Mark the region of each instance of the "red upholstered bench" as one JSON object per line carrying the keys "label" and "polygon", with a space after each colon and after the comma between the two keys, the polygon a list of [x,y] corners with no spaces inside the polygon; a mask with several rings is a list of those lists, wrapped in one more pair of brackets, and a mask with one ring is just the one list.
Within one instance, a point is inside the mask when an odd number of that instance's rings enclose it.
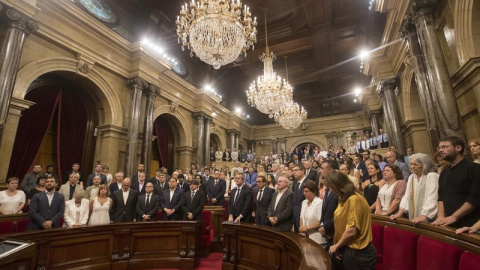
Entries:
{"label": "red upholstered bench", "polygon": [[13,233],[14,231],[14,227],[15,223],[14,221],[10,221],[6,220],[8,221],[1,221],[0,224],[0,235],[9,234]]}
{"label": "red upholstered bench", "polygon": [[480,255],[479,255],[469,252],[465,251],[467,252],[463,252],[460,259],[459,270],[465,270],[480,269]]}
{"label": "red upholstered bench", "polygon": [[23,232],[25,232],[27,228],[28,224],[30,221],[30,219],[28,218],[24,219],[21,219],[17,221],[16,233]]}
{"label": "red upholstered bench", "polygon": [[458,247],[445,243],[434,240],[430,238],[424,236],[420,236],[417,243],[417,269],[439,270],[448,269],[458,269],[461,253],[462,255],[463,250]]}
{"label": "red upholstered bench", "polygon": [[214,228],[212,222],[212,215],[213,217],[212,211],[203,211],[202,213],[203,217],[203,221],[202,225],[203,225],[201,237],[201,243],[202,247],[205,252],[203,255],[208,256],[210,252],[211,243],[213,242],[214,238]]}
{"label": "red upholstered bench", "polygon": [[419,236],[417,234],[401,230],[396,228],[390,227],[385,227],[384,231],[383,242],[383,269],[392,269],[413,270],[417,269],[416,266],[417,249],[416,247],[417,241]]}
{"label": "red upholstered bench", "polygon": [[384,226],[375,224],[372,224],[372,228],[373,240],[372,242],[377,251],[377,261],[375,269],[379,269],[378,270],[382,269],[383,265],[383,244]]}

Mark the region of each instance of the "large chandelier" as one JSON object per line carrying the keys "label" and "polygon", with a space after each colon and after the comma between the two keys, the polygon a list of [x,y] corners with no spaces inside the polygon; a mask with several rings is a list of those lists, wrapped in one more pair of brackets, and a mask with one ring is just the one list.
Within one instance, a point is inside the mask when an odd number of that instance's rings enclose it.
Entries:
{"label": "large chandelier", "polygon": [[281,107],[288,102],[292,100],[293,89],[289,83],[276,74],[273,70],[273,61],[277,58],[273,53],[269,51],[266,18],[266,13],[265,15],[265,30],[266,46],[265,51],[259,58],[264,64],[264,75],[258,77],[256,81],[253,81],[246,93],[248,104],[256,108],[261,112],[267,114],[272,118],[274,114],[278,113]]}
{"label": "large chandelier", "polygon": [[295,102],[291,101],[286,104],[280,111],[280,112],[275,115],[275,121],[279,123],[283,128],[292,130],[298,128],[303,122],[307,117],[307,113],[303,107],[304,106],[300,106]]}
{"label": "large chandelier", "polygon": [[251,14],[246,4],[242,9],[242,3],[238,0],[204,0],[196,1],[192,0],[191,3],[183,5],[176,21],[177,28],[178,42],[182,44],[182,51],[187,47],[190,51],[190,56],[196,54],[201,60],[217,69],[234,61],[242,51],[246,56],[246,52],[256,41],[256,18],[252,21]]}

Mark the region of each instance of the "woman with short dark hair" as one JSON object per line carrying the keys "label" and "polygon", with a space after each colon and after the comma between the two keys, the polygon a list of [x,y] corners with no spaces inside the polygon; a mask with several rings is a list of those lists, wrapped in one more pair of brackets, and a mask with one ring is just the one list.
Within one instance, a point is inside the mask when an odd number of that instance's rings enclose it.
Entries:
{"label": "woman with short dark hair", "polygon": [[407,183],[403,179],[403,175],[401,169],[397,165],[389,164],[385,166],[383,175],[386,182],[379,191],[376,202],[376,209],[375,214],[380,215],[389,216],[398,212],[399,206],[401,200],[405,193]]}
{"label": "woman with short dark hair", "polygon": [[325,238],[319,232],[323,201],[319,197],[319,192],[318,187],[313,181],[309,181],[305,183],[303,192],[306,199],[302,203],[300,217],[300,221],[299,234],[307,237],[319,244],[326,244],[327,242]]}
{"label": "woman with short dark hair", "polygon": [[325,183],[330,190],[338,196],[338,206],[334,213],[334,224],[335,228],[334,237],[334,244],[329,248],[329,253],[334,259],[338,259],[344,270],[371,269],[375,268],[377,253],[375,248],[372,243],[371,217],[368,203],[358,190],[345,174],[334,170],[325,177]]}
{"label": "woman with short dark hair", "polygon": [[26,201],[26,197],[24,191],[20,190],[17,190],[19,182],[19,179],[16,177],[11,177],[7,179],[7,189],[0,192],[0,215],[16,214],[20,213],[24,206]]}

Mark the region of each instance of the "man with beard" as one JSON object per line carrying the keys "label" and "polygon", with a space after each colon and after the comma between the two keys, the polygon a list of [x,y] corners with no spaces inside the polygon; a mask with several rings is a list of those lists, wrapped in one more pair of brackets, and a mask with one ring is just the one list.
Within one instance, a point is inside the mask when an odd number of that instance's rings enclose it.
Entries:
{"label": "man with beard", "polygon": [[480,218],[480,165],[468,160],[464,159],[463,153],[465,148],[465,142],[460,138],[454,136],[451,136],[440,139],[438,150],[443,160],[451,162],[441,173],[439,179],[438,202],[438,218],[431,224],[443,226],[451,226],[456,228],[465,227],[469,227],[476,223]]}
{"label": "man with beard", "polygon": [[27,194],[31,191],[30,190],[34,189],[36,185],[37,178],[40,174],[42,167],[40,164],[34,164],[33,166],[32,173],[26,174],[23,179],[21,183],[21,187],[23,191]]}
{"label": "man with beard", "polygon": [[28,213],[30,220],[26,230],[40,230],[44,229],[46,230],[59,227],[59,222],[64,213],[65,202],[63,194],[58,194],[55,190],[56,183],[54,177],[47,177],[45,186],[46,192],[41,192],[33,196],[30,204]]}

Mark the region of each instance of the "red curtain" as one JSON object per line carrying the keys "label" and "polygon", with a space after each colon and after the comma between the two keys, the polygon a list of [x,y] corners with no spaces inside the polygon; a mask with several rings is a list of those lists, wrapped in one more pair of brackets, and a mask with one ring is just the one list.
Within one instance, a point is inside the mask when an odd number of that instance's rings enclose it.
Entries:
{"label": "red curtain", "polygon": [[73,163],[77,162],[80,163],[82,159],[85,136],[87,125],[87,113],[83,104],[78,98],[78,97],[69,91],[62,91],[59,107],[57,130],[57,167],[60,180],[61,182],[63,178],[62,172],[69,171]]}
{"label": "red curtain", "polygon": [[174,164],[173,163],[174,155],[173,151],[174,145],[174,141],[173,132],[170,125],[165,121],[160,121],[158,117],[154,124],[155,130],[157,138],[158,148],[160,155],[160,166],[166,167],[170,173],[171,171],[172,173]]}
{"label": "red curtain", "polygon": [[37,103],[28,109],[22,112],[18,127],[8,171],[7,177],[17,176],[21,179],[29,171],[33,164],[53,118],[60,99],[60,88],[53,86],[44,86],[29,92],[24,98]]}

